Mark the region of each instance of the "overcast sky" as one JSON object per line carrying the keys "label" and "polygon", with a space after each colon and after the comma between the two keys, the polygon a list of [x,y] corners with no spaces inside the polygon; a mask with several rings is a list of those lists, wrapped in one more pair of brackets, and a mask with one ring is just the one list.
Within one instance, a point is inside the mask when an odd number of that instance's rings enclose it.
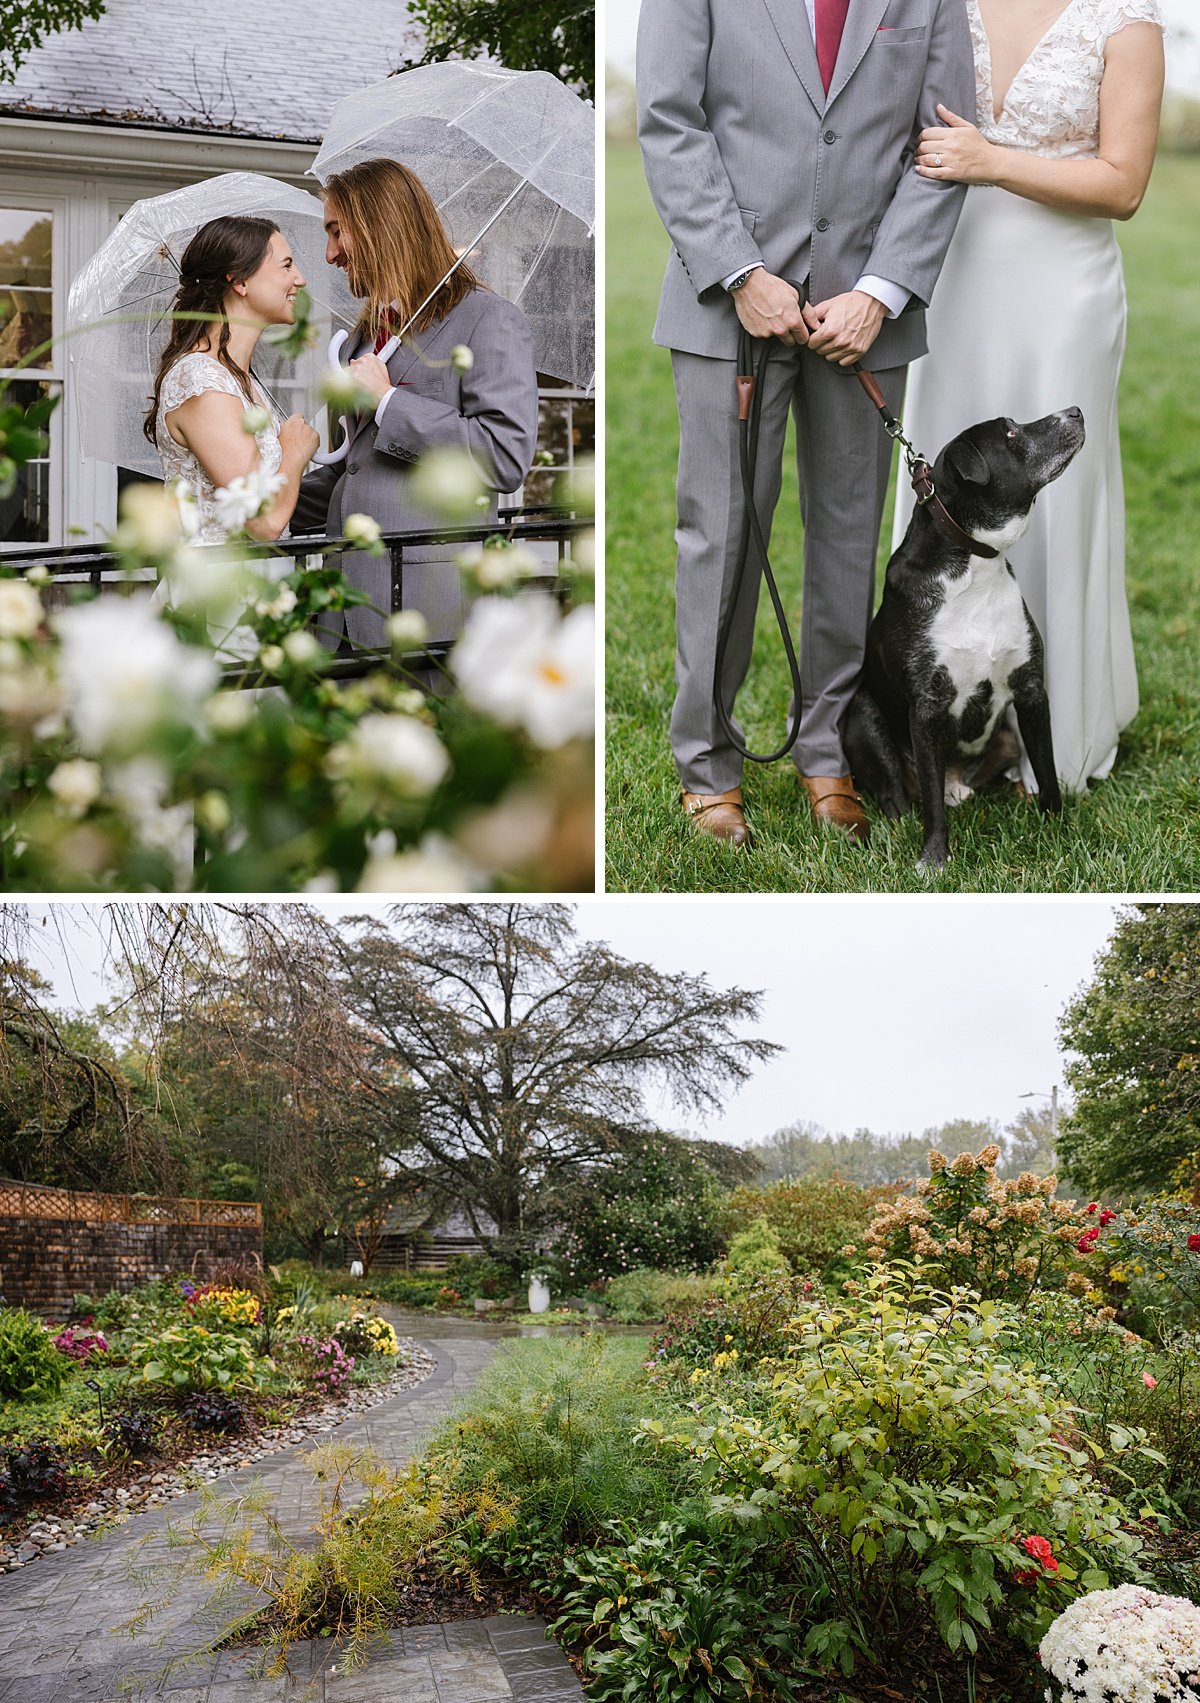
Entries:
{"label": "overcast sky", "polygon": [[[1200,96],[1200,29],[1198,25],[1197,0],[1160,0],[1168,32],[1166,46],[1169,85],[1184,93]],[[604,10],[606,17],[605,60],[627,76],[632,76],[639,0],[606,0]]]}
{"label": "overcast sky", "polygon": [[[805,1118],[836,1131],[918,1132],[956,1117],[1014,1119],[1030,1093],[1044,1099],[1064,1079],[1055,1026],[1066,1002],[1089,979],[1094,960],[1115,926],[1116,908],[1107,898],[723,898],[607,898],[577,904],[579,932],[667,971],[707,974],[712,985],[764,991],[759,1033],[787,1048],[731,1098],[724,1116],[693,1131],[737,1143],[763,1138],[788,1123]],[[90,1008],[103,997],[101,939],[94,923],[71,921],[60,939],[45,905],[34,906],[40,948],[34,962],[52,979],[58,1004]],[[332,914],[356,914],[375,908],[361,899],[320,902]],[[654,1110],[667,1127],[684,1128],[680,1114],[664,1104]],[[91,907],[77,906],[73,914],[85,920]]]}

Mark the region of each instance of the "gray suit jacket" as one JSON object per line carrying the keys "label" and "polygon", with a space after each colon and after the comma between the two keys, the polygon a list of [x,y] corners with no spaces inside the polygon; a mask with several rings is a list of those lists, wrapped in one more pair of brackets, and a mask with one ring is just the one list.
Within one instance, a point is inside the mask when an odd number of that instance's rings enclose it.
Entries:
{"label": "gray suit jacket", "polygon": [[912,291],[911,304],[897,319],[886,321],[867,360],[880,369],[905,363],[925,352],[924,314],[955,228],[965,189],[918,177],[910,164],[917,131],[940,121],[934,109],[939,101],[966,117],[975,111],[973,60],[964,0],[851,0],[829,95],[823,89],[803,0],[643,0],[638,35],[639,132],[649,190],[673,244],[653,338],[660,344],[693,354],[734,358],[738,328],[737,313],[720,280],[755,261],[798,285],[808,278],[814,303],[853,288],[863,274],[876,274]]}
{"label": "gray suit jacket", "polygon": [[[412,494],[412,465],[429,449],[451,447],[467,452],[492,493],[510,493],[522,485],[536,451],[538,419],[537,381],[529,325],[520,309],[503,297],[479,288],[416,339],[420,355],[410,337],[390,359],[388,368],[395,390],[378,426],[370,413],[350,421],[351,445],[342,467],[309,476],[303,484],[309,503],[331,484],[326,528],[331,537],[341,533],[346,516],[361,512],[374,518],[385,532],[446,526],[446,517],[420,507]],[[461,627],[466,603],[452,546],[428,546],[404,551],[404,606],[422,611],[434,640],[453,637]],[[341,559],[346,578],[385,612],[390,608],[390,559],[353,552]],[[356,645],[386,645],[382,620],[368,609],[349,609],[346,628]],[[445,362],[458,344],[469,346],[474,360],[469,372],[422,361]],[[496,495],[477,518],[481,526],[497,518]]]}

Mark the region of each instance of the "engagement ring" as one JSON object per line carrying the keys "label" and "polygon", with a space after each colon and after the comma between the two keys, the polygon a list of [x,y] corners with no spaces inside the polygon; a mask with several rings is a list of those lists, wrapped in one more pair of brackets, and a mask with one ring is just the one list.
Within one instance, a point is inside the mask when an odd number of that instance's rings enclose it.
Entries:
{"label": "engagement ring", "polygon": [[933,163],[935,167],[940,168],[942,165],[942,158],[940,154],[935,154],[933,158]]}

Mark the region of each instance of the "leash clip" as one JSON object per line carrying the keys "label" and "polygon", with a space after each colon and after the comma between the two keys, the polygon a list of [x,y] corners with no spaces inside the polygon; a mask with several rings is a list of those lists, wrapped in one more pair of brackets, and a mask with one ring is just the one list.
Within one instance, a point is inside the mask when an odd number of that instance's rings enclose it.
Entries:
{"label": "leash clip", "polygon": [[936,495],[930,464],[923,458],[915,457],[909,459],[909,469],[913,491],[918,505],[924,506]]}

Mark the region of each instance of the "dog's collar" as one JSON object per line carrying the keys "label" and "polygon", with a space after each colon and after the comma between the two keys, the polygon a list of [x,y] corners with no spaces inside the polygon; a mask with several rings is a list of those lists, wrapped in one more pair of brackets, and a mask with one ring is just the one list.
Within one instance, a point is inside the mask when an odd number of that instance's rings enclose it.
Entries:
{"label": "dog's collar", "polygon": [[926,510],[937,529],[953,543],[979,557],[994,559],[1001,555],[997,549],[974,538],[955,521],[936,492],[930,464],[922,458],[917,458],[911,465],[912,488],[918,505]]}

